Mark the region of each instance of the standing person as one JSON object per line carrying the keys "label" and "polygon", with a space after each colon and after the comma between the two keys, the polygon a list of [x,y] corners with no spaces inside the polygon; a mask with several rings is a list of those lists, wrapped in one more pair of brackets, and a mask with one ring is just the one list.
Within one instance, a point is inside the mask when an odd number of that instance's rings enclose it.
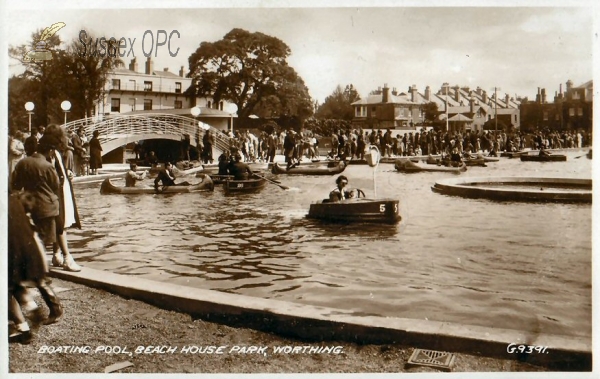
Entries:
{"label": "standing person", "polygon": [[91,174],[96,175],[98,174],[97,170],[102,167],[102,148],[98,137],[99,135],[99,131],[95,130],[92,137],[89,142],[90,150],[90,166]]}
{"label": "standing person", "polygon": [[37,129],[37,133],[35,135],[36,140],[39,142],[39,141],[44,134],[45,132],[46,126],[44,125],[39,125]]}
{"label": "standing person", "polygon": [[[23,298],[26,291],[22,283],[26,281],[33,282],[40,292],[45,302],[50,309],[50,314],[43,324],[51,324],[58,321],[63,314],[63,310],[59,300],[51,287],[47,278],[48,269],[46,263],[42,243],[35,233],[18,194],[13,194],[8,197],[8,242],[7,246],[8,260],[8,275],[9,319],[14,322],[16,331],[9,336],[9,342],[30,343],[33,337],[17,298]],[[36,321],[40,320],[40,310],[32,299],[35,308]]]}
{"label": "standing person", "polygon": [[210,132],[210,130],[207,130],[203,137],[203,146],[204,146],[202,154],[204,163],[213,163],[213,153],[212,148],[213,150],[214,139]]}
{"label": "standing person", "polygon": [[294,131],[290,129],[286,134],[284,139],[283,148],[284,152],[285,160],[286,161],[288,170],[292,165],[293,164],[294,152],[295,144]]}
{"label": "standing person", "polygon": [[44,149],[48,146],[51,148],[50,159],[54,167],[59,178],[59,189],[57,194],[59,198],[59,215],[56,221],[56,240],[53,244],[53,255],[52,262],[53,266],[58,267],[62,266],[64,270],[75,272],[81,271],[81,267],[75,262],[69,250],[66,229],[72,227],[81,228],[80,221],[71,180],[73,175],[72,172],[66,170],[63,159],[60,152],[67,143],[67,137],[65,131],[59,125],[49,125],[44,136],[40,141],[40,146],[44,145]]}
{"label": "standing person", "polygon": [[87,151],[84,146],[83,139],[85,136],[83,127],[80,127],[77,131],[73,136],[71,140],[73,148],[74,168],[74,172],[76,176],[84,175],[85,173],[84,167]]}
{"label": "standing person", "polygon": [[38,140],[35,133],[32,133],[25,139],[24,144],[24,149],[27,156],[31,156],[37,149]]}
{"label": "standing person", "polygon": [[72,141],[74,134],[70,129],[67,133],[67,138],[66,143],[63,147],[62,153],[64,160],[64,165],[66,170],[74,174],[76,170],[75,171],[74,156],[74,147]]}

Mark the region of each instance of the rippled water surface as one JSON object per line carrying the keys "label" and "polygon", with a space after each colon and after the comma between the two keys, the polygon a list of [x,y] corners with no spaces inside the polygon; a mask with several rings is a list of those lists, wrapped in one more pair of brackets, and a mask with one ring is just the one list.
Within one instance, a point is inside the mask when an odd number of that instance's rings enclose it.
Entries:
{"label": "rippled water surface", "polygon": [[[286,192],[275,186],[266,187],[261,193],[226,197],[218,186],[213,193],[163,195],[99,195],[99,184],[76,185],[76,193],[84,229],[69,231],[70,244],[79,262],[88,267],[193,287],[352,310],[357,314],[435,320],[570,335],[591,336],[591,205],[582,204],[507,203],[451,197],[433,193],[431,187],[437,179],[455,176],[450,173],[424,173],[406,174],[395,172],[392,164],[381,164],[376,171],[367,166],[349,166],[345,172],[352,186],[364,189],[368,196],[400,198],[402,221],[396,225],[345,225],[325,224],[305,218],[310,203],[326,196],[334,186],[335,177],[307,177],[279,176],[278,180],[292,189]],[[591,160],[575,158],[586,151],[568,152],[569,161],[543,163],[504,158],[486,167],[469,167],[466,176],[541,176],[591,178]]]}

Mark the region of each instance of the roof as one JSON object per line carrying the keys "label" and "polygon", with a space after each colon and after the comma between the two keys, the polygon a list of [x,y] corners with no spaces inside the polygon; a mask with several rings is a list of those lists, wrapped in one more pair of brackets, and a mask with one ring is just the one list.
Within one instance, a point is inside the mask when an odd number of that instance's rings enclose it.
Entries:
{"label": "roof", "polygon": [[[383,94],[372,94],[364,98],[352,103],[352,105],[358,105],[379,104],[383,104]],[[417,103],[412,102],[405,96],[397,96],[390,94],[388,96],[388,102],[385,104],[397,104],[416,105]]]}
{"label": "roof", "polygon": [[592,88],[593,86],[593,80],[589,80],[591,81],[588,81],[574,88]]}
{"label": "roof", "polygon": [[473,121],[471,118],[467,117],[460,113],[458,114],[456,114],[456,115],[449,118],[448,121],[461,122],[471,122]]}
{"label": "roof", "polygon": [[179,78],[183,80],[188,79],[186,80],[191,80],[191,78],[182,77],[176,74],[169,71],[153,71],[152,74],[147,74],[144,72],[140,72],[134,71],[124,67],[120,67],[112,70],[111,72],[115,74],[133,75],[144,76],[151,77],[149,76],[154,76],[170,78]]}

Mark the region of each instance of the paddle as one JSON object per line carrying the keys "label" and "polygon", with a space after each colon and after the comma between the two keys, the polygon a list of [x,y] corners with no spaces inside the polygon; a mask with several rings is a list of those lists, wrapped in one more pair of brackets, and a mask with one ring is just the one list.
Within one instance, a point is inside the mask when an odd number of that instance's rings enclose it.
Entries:
{"label": "paddle", "polygon": [[284,190],[288,190],[289,188],[289,187],[281,185],[276,182],[265,177],[259,175],[255,173],[254,172],[254,176],[258,177],[259,178],[265,179],[266,181],[271,183],[279,187]]}

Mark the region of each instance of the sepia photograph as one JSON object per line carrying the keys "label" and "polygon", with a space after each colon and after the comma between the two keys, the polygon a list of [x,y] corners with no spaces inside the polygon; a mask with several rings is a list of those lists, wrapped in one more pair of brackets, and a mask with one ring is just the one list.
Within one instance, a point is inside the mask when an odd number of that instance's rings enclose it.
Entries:
{"label": "sepia photograph", "polygon": [[593,378],[593,247],[592,198],[595,52],[598,45],[598,6],[591,1],[499,3],[357,1],[348,3],[199,1],[47,2],[2,1],[2,59],[4,143],[9,158],[1,179],[7,195],[2,204],[4,254],[0,267],[8,291],[1,294],[8,326],[0,336],[0,376],[83,374],[170,374],[199,376],[279,374],[283,377],[335,376],[429,377],[453,373],[534,378],[557,374],[580,378]]}

